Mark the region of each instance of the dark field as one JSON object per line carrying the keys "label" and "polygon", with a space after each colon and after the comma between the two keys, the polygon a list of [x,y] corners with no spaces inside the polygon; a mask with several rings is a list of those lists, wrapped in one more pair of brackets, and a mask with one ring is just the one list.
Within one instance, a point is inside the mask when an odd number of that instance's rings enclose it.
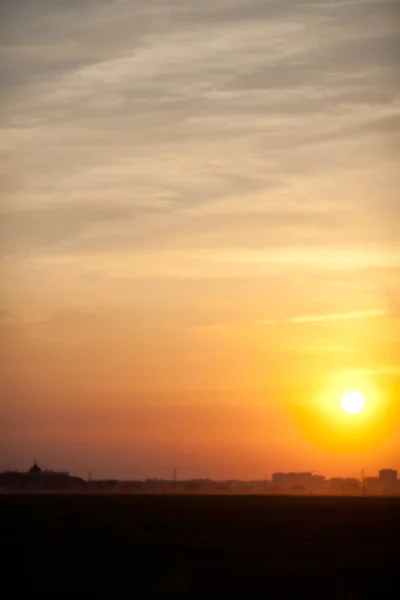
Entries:
{"label": "dark field", "polygon": [[115,598],[120,593],[129,598],[305,598],[383,599],[400,597],[400,498],[319,498],[239,496],[117,496],[39,495],[0,495],[2,548],[7,556],[2,562],[2,583],[12,582],[12,591],[48,592],[57,597],[65,591],[80,596]]}

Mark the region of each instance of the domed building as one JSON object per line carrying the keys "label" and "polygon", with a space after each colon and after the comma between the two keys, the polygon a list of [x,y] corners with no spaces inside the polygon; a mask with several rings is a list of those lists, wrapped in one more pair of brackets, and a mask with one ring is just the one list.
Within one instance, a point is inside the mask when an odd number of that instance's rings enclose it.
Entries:
{"label": "domed building", "polygon": [[29,473],[32,474],[38,474],[42,473],[42,469],[38,466],[36,460],[35,461],[33,465],[29,470]]}
{"label": "domed building", "polygon": [[72,476],[67,472],[61,472],[48,470],[44,470],[39,466],[36,460],[27,472],[6,472],[0,474],[0,488],[24,491],[81,491],[85,486],[85,482],[79,477]]}

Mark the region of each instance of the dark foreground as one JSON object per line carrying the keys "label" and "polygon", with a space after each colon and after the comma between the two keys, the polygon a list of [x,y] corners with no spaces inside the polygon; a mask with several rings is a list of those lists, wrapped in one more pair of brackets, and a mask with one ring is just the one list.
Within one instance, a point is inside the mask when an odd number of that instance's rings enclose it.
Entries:
{"label": "dark foreground", "polygon": [[400,597],[400,498],[310,498],[243,496],[155,496],[4,495],[0,497],[1,540],[6,556],[2,561],[2,588],[17,591],[61,596],[64,591],[78,596],[114,598],[122,594],[124,598],[289,598],[388,599]]}

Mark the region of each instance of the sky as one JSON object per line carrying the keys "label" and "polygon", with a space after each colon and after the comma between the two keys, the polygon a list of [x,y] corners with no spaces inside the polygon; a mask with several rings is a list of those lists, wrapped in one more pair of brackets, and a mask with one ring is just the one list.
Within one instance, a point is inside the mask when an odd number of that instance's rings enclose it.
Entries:
{"label": "sky", "polygon": [[[260,478],[280,470],[310,470],[330,475],[375,474],[380,467],[400,467],[399,387],[400,379],[400,238],[398,233],[400,133],[399,3],[395,0],[18,0],[0,3],[1,277],[1,375],[0,468],[26,469],[35,457],[43,466],[101,477],[170,477],[174,466],[181,477]],[[349,424],[333,407],[346,389],[362,390],[370,410]]]}

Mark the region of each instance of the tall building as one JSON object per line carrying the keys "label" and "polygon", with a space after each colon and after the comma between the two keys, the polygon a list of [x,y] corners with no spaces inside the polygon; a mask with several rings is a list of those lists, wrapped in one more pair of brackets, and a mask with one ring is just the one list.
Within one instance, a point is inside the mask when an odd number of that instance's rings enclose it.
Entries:
{"label": "tall building", "polygon": [[379,480],[382,492],[390,492],[395,491],[397,484],[397,471],[393,469],[381,469],[379,472]]}

